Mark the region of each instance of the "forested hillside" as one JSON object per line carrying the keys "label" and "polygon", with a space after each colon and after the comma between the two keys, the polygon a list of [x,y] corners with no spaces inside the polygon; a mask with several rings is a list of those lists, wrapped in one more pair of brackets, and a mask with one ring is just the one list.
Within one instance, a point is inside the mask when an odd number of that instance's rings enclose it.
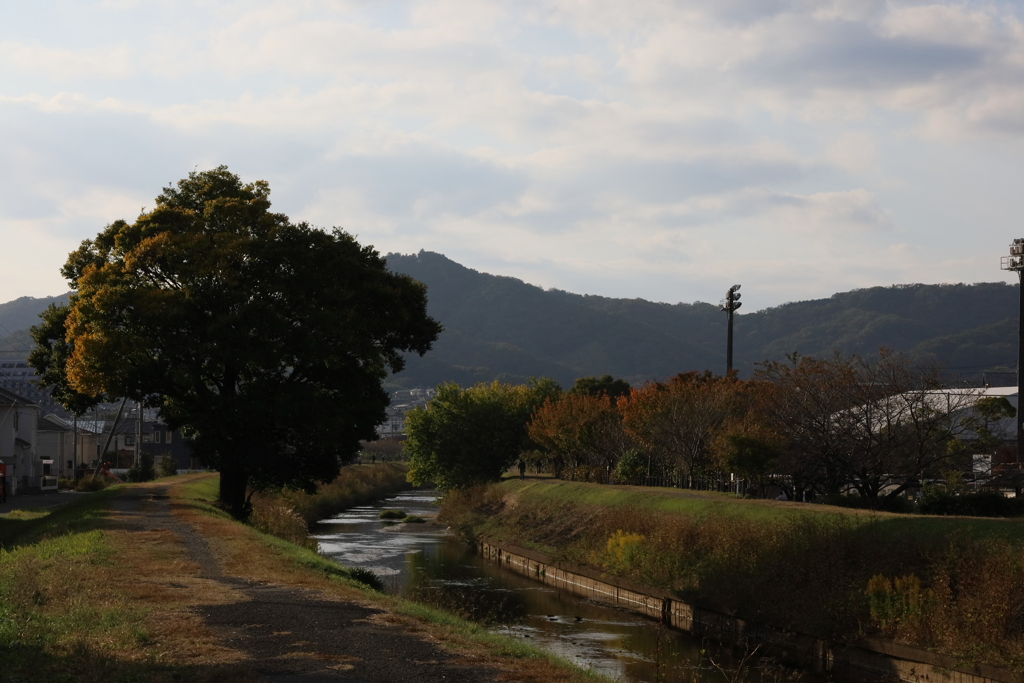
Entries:
{"label": "forested hillside", "polygon": [[[531,375],[548,375],[568,386],[576,376],[610,374],[636,381],[665,377],[691,370],[725,371],[726,315],[715,305],[700,303],[663,304],[637,299],[617,299],[546,290],[513,278],[479,273],[436,253],[423,251],[415,255],[389,254],[388,265],[427,284],[430,314],[444,323],[446,330],[426,358],[410,358],[407,369],[393,379],[406,386],[429,386],[448,378],[464,384],[498,378],[519,381]],[[951,371],[979,381],[986,370],[995,383],[1015,381],[1008,375],[992,375],[997,370],[1011,372],[1016,364],[1017,288],[1000,282],[969,285],[898,285],[843,292],[826,299],[792,303],[748,314],[737,313],[735,360],[742,377],[750,376],[757,361],[783,358],[786,354],[823,355],[836,351],[871,355],[883,346],[949,366]]]}
{"label": "forested hillside", "polygon": [[[635,382],[668,377],[684,371],[710,369],[720,374],[725,368],[726,315],[715,305],[704,303],[655,303],[638,299],[617,299],[542,289],[513,278],[473,271],[437,253],[423,251],[413,255],[388,254],[391,269],[410,275],[428,285],[429,313],[446,327],[432,351],[422,358],[412,356],[405,370],[391,379],[394,386],[432,386],[449,379],[465,385],[496,379],[520,382],[531,376],[550,376],[568,387],[576,377],[609,374]],[[785,354],[826,355],[832,352],[872,354],[881,346],[910,353],[915,359],[937,361],[967,379],[1002,384],[1015,383],[1018,288],[1001,282],[966,285],[896,285],[838,293],[827,299],[791,303],[752,313],[737,313],[735,325],[735,360],[742,377],[749,377],[759,360],[784,358]],[[64,299],[66,295],[47,299],[23,298],[0,305],[0,353],[13,355],[26,350],[30,343],[26,329],[50,302]]]}
{"label": "forested hillside", "polygon": [[6,303],[0,304],[0,354],[9,355],[25,355],[32,344],[28,329],[37,323],[39,314],[52,303],[64,303],[67,299],[67,293],[59,296],[43,298],[22,297]]}

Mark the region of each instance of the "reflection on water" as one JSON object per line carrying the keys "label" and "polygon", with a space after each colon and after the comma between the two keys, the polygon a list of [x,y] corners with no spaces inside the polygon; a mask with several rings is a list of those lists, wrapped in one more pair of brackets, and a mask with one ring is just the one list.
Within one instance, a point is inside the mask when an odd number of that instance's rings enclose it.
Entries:
{"label": "reflection on water", "polygon": [[[525,639],[558,655],[621,681],[719,682],[732,680],[741,653],[722,650],[634,614],[568,594],[507,571],[479,557],[464,544],[434,525],[392,525],[377,519],[381,509],[397,509],[429,519],[436,515],[433,492],[411,491],[372,506],[358,507],[319,524],[314,532],[322,553],[344,565],[364,567],[378,574],[391,591],[489,625],[492,629]],[[775,683],[794,680],[792,671],[775,666],[772,660],[752,657],[746,679]],[[734,670],[725,676],[712,663]]]}

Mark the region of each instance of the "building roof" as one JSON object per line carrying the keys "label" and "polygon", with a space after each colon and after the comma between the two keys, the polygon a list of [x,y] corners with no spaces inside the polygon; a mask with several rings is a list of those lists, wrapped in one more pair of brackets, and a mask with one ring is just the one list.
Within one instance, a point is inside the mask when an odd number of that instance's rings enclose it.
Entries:
{"label": "building roof", "polygon": [[68,432],[72,431],[72,426],[63,419],[53,414],[38,417],[37,424],[37,431],[55,431]]}
{"label": "building roof", "polygon": [[35,406],[34,402],[10,391],[0,386],[0,405],[27,404]]}

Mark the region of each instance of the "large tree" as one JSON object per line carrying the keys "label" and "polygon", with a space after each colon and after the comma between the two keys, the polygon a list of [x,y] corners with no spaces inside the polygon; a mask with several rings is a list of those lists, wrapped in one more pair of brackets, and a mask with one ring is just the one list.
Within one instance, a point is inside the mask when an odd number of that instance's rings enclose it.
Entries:
{"label": "large tree", "polygon": [[405,452],[410,458],[409,481],[417,485],[432,482],[442,491],[498,480],[530,444],[527,429],[529,419],[539,406],[558,397],[561,392],[560,387],[549,378],[531,379],[527,385],[512,385],[495,382],[464,389],[451,382],[438,385],[436,394],[426,407],[407,413]]}
{"label": "large tree", "polygon": [[[234,515],[245,516],[248,487],[288,486],[309,489],[336,476],[341,462],[359,451],[359,439],[372,439],[389,403],[380,381],[403,368],[402,351],[426,353],[442,328],[426,314],[426,288],[411,278],[389,272],[379,253],[338,228],[328,233],[270,211],[269,186],[264,180],[246,185],[224,166],[193,174],[161,192],[152,211],[142,213],[133,223],[117,220],[70,255],[62,271],[74,290],[66,312],[53,313],[54,320],[64,315],[69,353],[63,368],[69,387],[84,395],[127,396],[157,407],[168,424],[186,433],[197,456],[221,472],[220,500]],[[39,355],[43,371],[53,370],[46,359],[59,364],[61,353]]]}
{"label": "large tree", "polygon": [[763,362],[756,376],[757,383],[767,383],[760,407],[763,419],[781,439],[783,455],[775,465],[792,476],[795,496],[805,489],[831,495],[852,488],[865,500],[882,507],[927,477],[939,477],[943,468],[961,465],[964,454],[958,437],[986,428],[974,409],[982,390],[942,389],[936,369],[914,366],[906,356],[882,349],[876,358],[844,357],[837,354],[827,360],[792,355],[787,363]]}
{"label": "large tree", "polygon": [[556,473],[564,471],[572,478],[592,479],[604,483],[608,481],[619,459],[628,447],[628,439],[622,427],[622,418],[612,397],[606,394],[573,393],[569,391],[558,401],[546,401],[534,414],[528,426],[529,437],[554,459]]}
{"label": "large tree", "polygon": [[689,372],[680,374],[663,383],[652,383],[632,392],[628,400],[619,400],[625,430],[649,456],[648,474],[658,462],[663,470],[675,471],[687,485],[693,487],[696,475],[714,468],[712,447],[729,422],[741,417],[743,405],[739,398],[743,385],[732,375],[725,377],[704,373]]}

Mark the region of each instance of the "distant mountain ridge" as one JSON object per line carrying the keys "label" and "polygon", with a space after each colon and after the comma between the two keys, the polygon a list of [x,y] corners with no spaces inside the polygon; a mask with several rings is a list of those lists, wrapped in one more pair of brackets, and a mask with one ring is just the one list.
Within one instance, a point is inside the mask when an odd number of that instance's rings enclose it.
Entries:
{"label": "distant mountain ridge", "polygon": [[[429,386],[448,378],[464,384],[495,379],[519,381],[531,375],[549,375],[566,385],[579,376],[609,374],[635,381],[665,378],[679,372],[710,369],[721,374],[725,368],[726,315],[715,305],[703,303],[660,304],[639,299],[618,299],[543,289],[510,277],[482,274],[431,251],[412,255],[388,254],[388,267],[424,282],[428,288],[428,311],[447,328],[425,358],[410,357],[407,369],[393,378],[405,386]],[[917,360],[944,363],[953,371],[980,380],[983,373],[1015,371],[1018,287],[1001,282],[967,285],[899,285],[854,290],[823,299],[790,303],[748,314],[737,313],[735,324],[735,365],[742,377],[750,377],[758,361],[783,358],[790,353],[820,356],[838,352],[872,355],[881,347],[907,352]]]}
{"label": "distant mountain ridge", "polygon": [[58,296],[41,298],[22,297],[0,305],[0,354],[8,356],[25,356],[33,344],[27,329],[39,322],[39,314],[52,303],[63,303],[67,301],[68,294],[63,294]]}
{"label": "distant mountain ridge", "polygon": [[[726,315],[715,305],[697,302],[672,304],[576,294],[534,286],[512,277],[491,275],[467,268],[438,253],[422,251],[415,255],[388,254],[388,268],[411,276],[428,285],[428,311],[446,327],[433,349],[425,357],[410,356],[405,370],[389,379],[391,387],[433,386],[448,379],[464,385],[496,379],[518,383],[531,376],[551,376],[567,387],[576,377],[609,374],[636,382],[660,379],[691,370],[725,372]],[[748,314],[737,313],[735,324],[735,364],[742,377],[750,377],[758,361],[783,358],[790,353],[819,356],[834,352],[873,355],[880,346],[908,353],[917,360],[937,362],[975,382],[985,377],[994,384],[1013,384],[1017,350],[1018,287],[1000,282],[966,285],[894,285],[837,293],[830,298],[790,303]],[[26,329],[49,303],[67,298],[63,296],[43,299],[23,298],[0,305],[0,352],[10,355],[31,345]]]}

